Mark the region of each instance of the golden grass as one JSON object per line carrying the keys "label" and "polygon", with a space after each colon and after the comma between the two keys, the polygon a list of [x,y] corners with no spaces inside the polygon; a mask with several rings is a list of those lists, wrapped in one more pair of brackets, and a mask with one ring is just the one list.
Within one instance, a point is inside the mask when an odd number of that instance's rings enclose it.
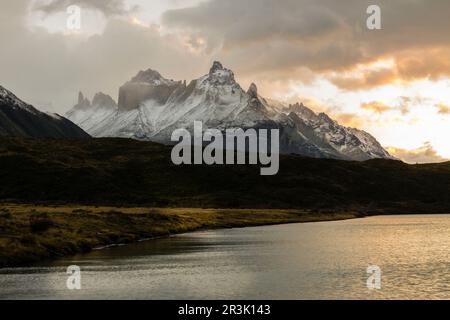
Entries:
{"label": "golden grass", "polygon": [[43,206],[8,204],[2,204],[0,208],[0,267],[23,265],[43,259],[89,251],[95,247],[118,243],[130,243],[145,238],[159,237],[203,229],[229,228],[305,222],[338,220],[359,217],[358,213],[314,213],[302,210],[224,209],[172,208],[160,208],[128,207],[124,208],[93,206]]}

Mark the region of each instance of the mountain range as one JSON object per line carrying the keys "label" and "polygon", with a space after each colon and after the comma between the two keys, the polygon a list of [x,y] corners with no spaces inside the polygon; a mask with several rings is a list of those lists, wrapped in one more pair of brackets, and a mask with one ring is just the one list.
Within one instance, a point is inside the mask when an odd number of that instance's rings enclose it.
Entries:
{"label": "mountain range", "polygon": [[301,103],[289,105],[262,97],[258,92],[257,86],[253,83],[246,92],[236,81],[233,71],[223,67],[222,63],[215,61],[212,66],[209,73],[188,83],[166,79],[157,71],[150,69],[140,72],[120,88],[117,104],[110,96],[98,92],[91,102],[79,92],[78,102],[65,116],[94,137],[117,137],[171,144],[171,135],[174,130],[184,128],[192,131],[194,121],[202,121],[204,129],[213,128],[223,130],[231,128],[280,129],[280,152],[286,154],[295,154],[317,158],[327,158],[362,161],[377,158],[394,159],[374,137],[365,131],[342,126],[324,113],[317,114]]}
{"label": "mountain range", "polygon": [[13,93],[0,86],[0,137],[10,136],[28,138],[35,138],[76,139],[89,138],[90,136],[76,125],[67,119],[56,114],[46,113],[40,111],[16,97]]}

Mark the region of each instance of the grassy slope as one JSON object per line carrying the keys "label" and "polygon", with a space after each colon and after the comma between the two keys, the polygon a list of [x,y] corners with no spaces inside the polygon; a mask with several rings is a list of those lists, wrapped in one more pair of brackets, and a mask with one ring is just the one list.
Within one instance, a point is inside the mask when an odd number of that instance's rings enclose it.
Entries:
{"label": "grassy slope", "polygon": [[286,223],[347,219],[357,217],[359,214],[347,213],[323,214],[313,214],[300,210],[201,209],[126,208],[73,206],[53,207],[22,205],[4,205],[0,206],[0,267],[20,265],[51,257],[88,251],[95,247],[118,243],[129,243],[140,239],[156,237],[208,228],[208,229],[251,226]]}
{"label": "grassy slope", "polygon": [[303,208],[321,210],[358,210],[365,213],[401,213],[430,212],[437,213],[450,212],[450,163],[431,165],[407,165],[398,161],[378,160],[358,162],[303,158],[295,156],[282,156],[279,174],[275,176],[259,176],[259,166],[174,166],[170,159],[170,148],[157,144],[121,139],[96,139],[79,141],[0,139],[0,201],[27,203],[65,203],[123,206],[229,208]]}

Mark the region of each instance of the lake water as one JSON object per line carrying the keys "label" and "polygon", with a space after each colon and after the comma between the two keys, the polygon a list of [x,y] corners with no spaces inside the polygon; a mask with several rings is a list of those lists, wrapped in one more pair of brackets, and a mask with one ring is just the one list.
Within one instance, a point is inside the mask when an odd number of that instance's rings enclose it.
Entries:
{"label": "lake water", "polygon": [[[383,216],[344,221],[300,224],[199,232],[102,250],[28,268],[0,269],[0,299],[238,299],[450,299],[450,215],[419,215],[415,216]],[[78,265],[81,269],[81,290],[69,291],[66,286],[66,268],[70,265]],[[369,290],[366,283],[369,276],[366,269],[371,265],[380,266],[382,273],[380,290]]]}

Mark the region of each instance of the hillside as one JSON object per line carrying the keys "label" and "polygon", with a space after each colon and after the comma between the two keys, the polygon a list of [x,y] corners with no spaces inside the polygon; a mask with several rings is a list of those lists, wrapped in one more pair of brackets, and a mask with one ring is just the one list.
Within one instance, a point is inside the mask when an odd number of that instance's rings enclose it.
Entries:
{"label": "hillside", "polygon": [[13,93],[0,86],[0,136],[8,136],[32,138],[55,138],[76,139],[89,138],[89,135],[76,125],[69,120],[56,114],[45,113],[40,111],[16,97]]}
{"label": "hillside", "polygon": [[123,206],[137,205],[159,207],[259,208],[303,208],[321,211],[336,210],[355,210],[364,213],[437,213],[450,212],[450,163],[427,165],[409,165],[394,160],[371,160],[364,162],[355,162],[325,159],[315,159],[289,155],[281,156],[278,176],[259,176],[259,166],[174,166],[170,159],[170,148],[159,144],[125,139],[93,139],[72,141],[40,139],[0,138],[0,202],[60,204],[66,203]]}

